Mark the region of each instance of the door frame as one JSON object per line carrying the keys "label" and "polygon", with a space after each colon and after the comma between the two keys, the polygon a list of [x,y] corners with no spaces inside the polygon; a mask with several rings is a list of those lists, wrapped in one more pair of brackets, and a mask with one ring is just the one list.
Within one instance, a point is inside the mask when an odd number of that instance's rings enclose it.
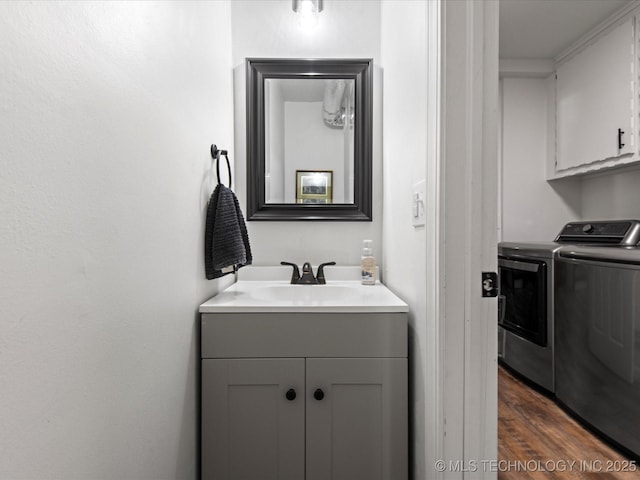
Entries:
{"label": "door frame", "polygon": [[[428,7],[427,25],[439,16],[440,32],[429,32],[429,42],[439,45],[440,91],[430,91],[430,97],[439,99],[438,125],[428,125],[429,135],[435,130],[439,145],[436,149],[433,185],[436,192],[432,210],[430,229],[436,244],[426,247],[430,265],[436,265],[435,274],[427,274],[427,296],[435,301],[429,312],[437,319],[432,345],[437,351],[431,384],[438,389],[430,418],[435,420],[436,436],[441,442],[431,445],[427,457],[426,472],[433,472],[433,478],[496,478],[497,436],[497,300],[481,296],[481,271],[497,272],[498,156],[498,0],[435,1],[439,8]],[[431,44],[429,53],[436,51]],[[429,66],[435,60],[427,59]]]}

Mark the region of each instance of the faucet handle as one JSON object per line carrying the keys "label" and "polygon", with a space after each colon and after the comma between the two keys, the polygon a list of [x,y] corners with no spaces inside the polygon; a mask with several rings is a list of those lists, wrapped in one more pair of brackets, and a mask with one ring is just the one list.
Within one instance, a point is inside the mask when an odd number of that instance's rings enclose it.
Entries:
{"label": "faucet handle", "polygon": [[300,278],[300,274],[299,270],[298,265],[293,263],[282,261],[281,260],[281,265],[285,265],[293,267],[293,270],[290,284],[297,284]]}
{"label": "faucet handle", "polygon": [[331,261],[333,262],[328,262],[320,264],[317,271],[317,276],[316,276],[318,284],[326,284],[326,280],[324,274],[324,268],[325,266],[329,266],[336,265],[336,261]]}

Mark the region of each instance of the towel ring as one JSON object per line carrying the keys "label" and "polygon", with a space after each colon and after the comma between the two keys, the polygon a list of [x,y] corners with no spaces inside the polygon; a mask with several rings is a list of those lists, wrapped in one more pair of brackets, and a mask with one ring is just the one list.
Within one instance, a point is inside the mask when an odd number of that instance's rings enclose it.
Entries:
{"label": "towel ring", "polygon": [[230,162],[226,150],[219,150],[215,144],[211,144],[211,154],[212,158],[216,161],[216,172],[217,176],[218,184],[221,184],[219,168],[220,158],[223,154],[225,157],[228,169],[229,181],[229,188],[231,188],[232,182],[232,175],[231,171]]}

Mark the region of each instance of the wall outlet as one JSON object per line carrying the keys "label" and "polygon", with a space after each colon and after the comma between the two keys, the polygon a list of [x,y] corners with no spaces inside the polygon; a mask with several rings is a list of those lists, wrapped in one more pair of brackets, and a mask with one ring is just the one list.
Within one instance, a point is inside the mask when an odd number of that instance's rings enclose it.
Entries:
{"label": "wall outlet", "polygon": [[414,227],[425,226],[426,222],[426,207],[425,203],[426,195],[426,180],[422,180],[413,186],[412,201],[412,223]]}

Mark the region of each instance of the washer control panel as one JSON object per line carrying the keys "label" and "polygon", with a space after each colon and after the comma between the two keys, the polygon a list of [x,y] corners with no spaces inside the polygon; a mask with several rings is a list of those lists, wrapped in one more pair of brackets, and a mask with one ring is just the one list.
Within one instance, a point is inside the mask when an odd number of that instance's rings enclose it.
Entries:
{"label": "washer control panel", "polygon": [[618,221],[606,221],[574,222],[566,224],[554,241],[564,243],[595,243],[611,245],[637,245],[640,241],[640,221],[636,220],[622,220]]}

